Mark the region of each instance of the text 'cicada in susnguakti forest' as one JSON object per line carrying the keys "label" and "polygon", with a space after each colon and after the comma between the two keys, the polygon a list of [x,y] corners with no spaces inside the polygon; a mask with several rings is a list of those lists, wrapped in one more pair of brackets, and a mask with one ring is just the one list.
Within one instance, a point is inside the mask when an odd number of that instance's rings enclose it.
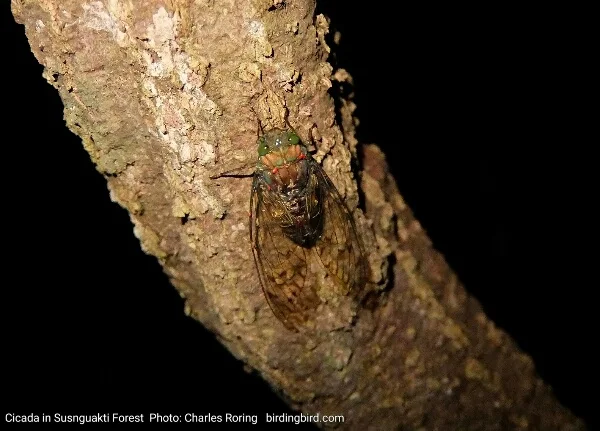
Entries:
{"label": "text 'cicada in susnguakti forest'", "polygon": [[315,161],[294,131],[275,129],[265,133],[258,139],[258,159],[252,187],[250,232],[254,257],[260,280],[267,301],[275,315],[289,329],[299,329],[314,320],[320,304],[339,297],[354,297],[364,286],[366,275],[366,263],[353,218],[336,188],[319,164]]}

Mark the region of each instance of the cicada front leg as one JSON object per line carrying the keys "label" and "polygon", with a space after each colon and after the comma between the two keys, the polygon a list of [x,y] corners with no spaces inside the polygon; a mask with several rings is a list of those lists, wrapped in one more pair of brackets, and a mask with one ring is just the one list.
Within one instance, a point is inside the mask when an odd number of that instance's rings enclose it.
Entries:
{"label": "cicada front leg", "polygon": [[243,162],[238,165],[230,167],[220,168],[222,167],[216,167],[209,169],[209,179],[216,179],[224,177],[250,177],[254,175],[254,172],[256,163],[251,161]]}

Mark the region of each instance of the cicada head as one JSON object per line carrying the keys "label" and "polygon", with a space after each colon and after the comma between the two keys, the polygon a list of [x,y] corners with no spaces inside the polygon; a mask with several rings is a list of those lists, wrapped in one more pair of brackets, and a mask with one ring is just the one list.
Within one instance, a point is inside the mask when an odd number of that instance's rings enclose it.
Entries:
{"label": "cicada head", "polygon": [[264,160],[266,158],[274,164],[278,163],[280,166],[289,163],[295,162],[301,154],[306,154],[306,148],[301,142],[300,138],[294,131],[290,130],[273,129],[267,132],[258,139],[257,144],[259,158]]}
{"label": "cicada head", "polygon": [[299,184],[303,184],[305,180],[306,168],[305,164],[308,156],[308,150],[302,143],[299,137],[294,131],[290,130],[273,129],[267,132],[258,139],[257,145],[259,160],[259,169],[263,174],[265,181],[269,184],[275,182],[280,188],[288,188]]}

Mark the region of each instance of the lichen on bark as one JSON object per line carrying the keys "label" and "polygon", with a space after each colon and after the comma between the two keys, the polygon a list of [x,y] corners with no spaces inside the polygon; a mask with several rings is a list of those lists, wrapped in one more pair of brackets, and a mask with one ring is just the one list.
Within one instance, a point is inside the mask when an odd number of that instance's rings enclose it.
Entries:
{"label": "lichen on bark", "polygon": [[[313,0],[161,0],[133,1],[12,0],[12,9],[17,21],[24,24],[33,53],[45,69],[44,76],[61,94],[67,126],[79,136],[99,171],[106,176],[112,199],[128,210],[144,251],[156,257],[186,302],[185,312],[210,329],[235,356],[255,369],[295,407],[309,414],[345,414],[344,428],[402,429],[583,429],[583,425],[555,400],[550,389],[538,378],[529,357],[520,352],[512,340],[490,322],[438,254],[400,196],[380,150],[374,145],[358,145],[354,132],[353,101],[338,100],[338,110],[328,89],[350,79],[346,71],[334,70],[328,62],[328,19],[316,14]],[[354,215],[368,255],[377,306],[360,310],[354,327],[314,334],[291,333],[276,321],[261,293],[248,238],[248,206],[251,178],[214,178],[213,174],[253,160],[259,123],[265,128],[291,123],[304,141],[314,143],[316,157],[333,181]],[[361,172],[352,172],[353,159],[358,159]],[[359,208],[359,187],[365,199]]]}

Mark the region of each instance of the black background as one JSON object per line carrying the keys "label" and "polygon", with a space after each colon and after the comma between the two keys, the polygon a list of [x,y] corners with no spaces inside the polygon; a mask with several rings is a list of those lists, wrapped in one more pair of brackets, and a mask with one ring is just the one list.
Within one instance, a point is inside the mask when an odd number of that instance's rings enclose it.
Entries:
{"label": "black background", "polygon": [[[581,131],[591,117],[576,98],[586,92],[580,72],[587,67],[568,42],[578,38],[559,20],[545,26],[544,11],[502,10],[469,10],[401,7],[398,11],[385,10],[373,2],[342,8],[339,1],[323,0],[320,6],[343,36],[332,61],[354,76],[360,142],[377,142],[386,153],[401,192],[436,245],[491,318],[532,355],[541,377],[551,384],[560,400],[594,427],[597,422],[591,390],[597,385],[596,357],[592,349],[598,337],[591,327],[598,282],[590,277],[596,263],[585,246],[597,247],[590,235],[595,221],[586,219],[588,204],[599,195],[593,188],[594,158],[577,144],[590,142]],[[101,411],[224,412],[291,412],[256,375],[250,375],[197,323],[183,315],[183,301],[168,282],[155,259],[142,253],[126,212],[109,200],[105,180],[97,173],[77,137],[65,128],[59,94],[41,78],[42,69],[31,53],[22,29],[4,6],[1,26],[3,102],[2,130],[3,224],[2,298],[4,370],[1,383],[6,412]]]}

